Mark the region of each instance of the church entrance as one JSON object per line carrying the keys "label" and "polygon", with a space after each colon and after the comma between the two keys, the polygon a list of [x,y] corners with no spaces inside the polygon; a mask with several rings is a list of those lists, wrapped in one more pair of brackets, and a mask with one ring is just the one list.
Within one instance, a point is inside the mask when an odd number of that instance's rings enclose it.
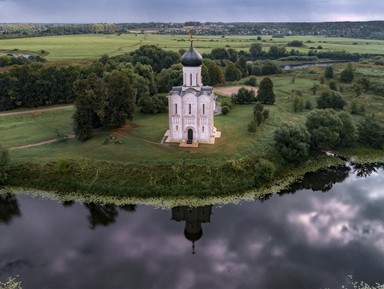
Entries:
{"label": "church entrance", "polygon": [[192,129],[188,129],[188,137],[187,144],[192,144],[193,140],[193,131]]}

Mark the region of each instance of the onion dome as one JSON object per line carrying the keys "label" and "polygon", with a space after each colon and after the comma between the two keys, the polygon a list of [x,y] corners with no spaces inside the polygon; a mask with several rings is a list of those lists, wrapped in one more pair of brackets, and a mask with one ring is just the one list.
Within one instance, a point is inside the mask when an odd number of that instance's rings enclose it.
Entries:
{"label": "onion dome", "polygon": [[202,57],[193,47],[192,41],[191,44],[190,49],[186,52],[185,52],[181,58],[181,62],[183,66],[192,67],[196,67],[201,66],[203,62],[203,58]]}

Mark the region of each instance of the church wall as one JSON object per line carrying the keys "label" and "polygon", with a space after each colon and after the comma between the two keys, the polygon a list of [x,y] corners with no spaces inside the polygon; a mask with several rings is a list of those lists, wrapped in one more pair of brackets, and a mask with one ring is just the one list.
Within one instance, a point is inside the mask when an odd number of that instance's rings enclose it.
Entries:
{"label": "church wall", "polygon": [[182,97],[176,94],[174,94],[169,96],[169,113],[170,117],[169,118],[170,138],[173,139],[182,139],[183,135],[183,127],[182,115],[183,111],[182,106]]}

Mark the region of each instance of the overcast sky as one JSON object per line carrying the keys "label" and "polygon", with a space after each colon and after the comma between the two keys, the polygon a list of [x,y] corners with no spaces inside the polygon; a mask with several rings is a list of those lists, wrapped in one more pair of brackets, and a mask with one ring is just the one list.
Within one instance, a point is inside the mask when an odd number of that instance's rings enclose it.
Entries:
{"label": "overcast sky", "polygon": [[75,0],[0,0],[0,23],[32,22],[37,23],[95,23],[106,22],[110,23],[133,22],[183,22],[187,21],[216,22],[220,21],[225,22],[310,22],[333,21],[355,21],[384,20],[384,0],[378,0],[188,0]]}

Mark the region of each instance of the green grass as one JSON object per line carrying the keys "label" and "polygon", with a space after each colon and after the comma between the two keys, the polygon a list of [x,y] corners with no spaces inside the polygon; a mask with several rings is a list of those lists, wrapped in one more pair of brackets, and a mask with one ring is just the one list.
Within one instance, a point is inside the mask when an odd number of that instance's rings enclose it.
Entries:
{"label": "green grass", "polygon": [[[46,57],[48,61],[67,62],[72,62],[98,59],[102,54],[107,54],[113,56],[133,51],[144,45],[156,45],[167,50],[177,51],[180,49],[187,49],[189,45],[188,40],[188,35],[171,35],[137,34],[129,34],[125,35],[82,35],[54,36],[14,39],[6,39],[0,40],[0,51],[12,51],[16,49],[20,51],[28,51],[39,53],[44,50],[50,53]],[[374,40],[365,40],[345,38],[328,38],[309,36],[293,36],[282,38],[273,38],[266,36],[262,36],[265,42],[261,42],[266,52],[271,45],[284,45],[293,40],[299,40],[304,42],[305,47],[299,48],[299,51],[307,53],[310,47],[322,46],[324,51],[339,51],[344,50],[351,53],[364,53],[384,55],[383,47],[384,41]],[[222,47],[230,47],[235,49],[248,51],[251,44],[256,42],[256,36],[227,36],[223,38],[220,36],[196,36],[194,44],[200,53],[209,53],[213,48]],[[306,41],[311,41],[314,43],[306,43]]]}
{"label": "green grass", "polygon": [[6,147],[12,147],[42,142],[51,139],[56,138],[61,135],[73,133],[71,114],[73,114],[73,108],[68,108],[68,109],[57,111],[50,111],[37,113],[12,116],[0,116],[0,142]]}

